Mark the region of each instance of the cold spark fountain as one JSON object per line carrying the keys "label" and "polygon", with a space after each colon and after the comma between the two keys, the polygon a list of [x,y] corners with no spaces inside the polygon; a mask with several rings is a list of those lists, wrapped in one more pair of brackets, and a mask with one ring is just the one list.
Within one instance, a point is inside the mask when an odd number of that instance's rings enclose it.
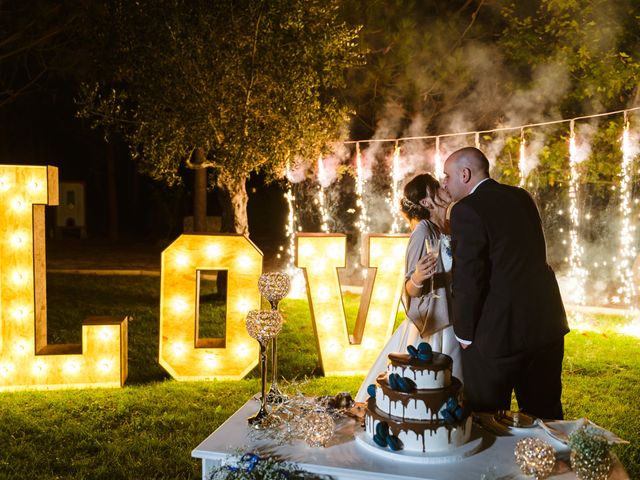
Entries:
{"label": "cold spark fountain", "polygon": [[579,242],[578,231],[580,224],[580,213],[577,204],[578,189],[579,183],[578,158],[573,119],[570,124],[570,130],[569,151],[570,157],[569,161],[570,165],[569,194],[569,211],[571,227],[569,235],[570,239],[569,272],[569,287],[570,285],[569,297],[573,303],[580,305],[585,305],[585,282],[588,272],[583,267],[582,263],[583,249]]}

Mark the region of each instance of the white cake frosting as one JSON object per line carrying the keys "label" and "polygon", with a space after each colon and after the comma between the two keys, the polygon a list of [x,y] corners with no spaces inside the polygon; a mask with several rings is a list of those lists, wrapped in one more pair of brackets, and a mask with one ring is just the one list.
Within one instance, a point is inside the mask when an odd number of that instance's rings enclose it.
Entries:
{"label": "white cake frosting", "polygon": [[[455,417],[452,410],[446,417],[441,413],[443,409],[449,411],[448,400],[456,407],[462,405],[462,383],[451,375],[452,359],[446,355],[434,351],[432,360],[426,361],[417,359],[407,354],[393,353],[389,355],[389,364],[387,370],[378,377],[375,387],[375,397],[369,399],[365,413],[365,431],[372,437],[377,433],[376,426],[383,421],[390,434],[400,440],[404,450],[422,452],[445,452],[456,448],[468,442],[471,432],[471,416],[461,415],[461,406],[455,413],[461,417]],[[391,389],[389,378],[395,373],[411,385],[410,392]]]}

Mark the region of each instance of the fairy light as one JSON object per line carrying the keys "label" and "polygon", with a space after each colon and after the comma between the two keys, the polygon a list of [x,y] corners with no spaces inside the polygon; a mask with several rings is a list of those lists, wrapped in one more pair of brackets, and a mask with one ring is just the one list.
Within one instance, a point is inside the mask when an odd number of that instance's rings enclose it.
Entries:
{"label": "fairy light", "polygon": [[621,145],[622,155],[622,163],[620,177],[619,200],[619,208],[621,219],[621,225],[619,237],[619,247],[618,260],[616,264],[620,285],[617,292],[621,302],[626,306],[630,306],[636,294],[635,285],[633,279],[632,265],[636,255],[634,244],[634,237],[635,227],[631,221],[632,216],[631,189],[632,171],[634,154],[629,135],[629,122],[625,111],[624,116],[624,126]]}
{"label": "fairy light", "polygon": [[392,189],[391,196],[386,198],[387,200],[393,220],[390,231],[392,234],[400,232],[400,227],[402,223],[402,219],[399,206],[401,197],[401,193],[399,185],[402,180],[400,172],[400,148],[397,141],[396,142],[392,160],[392,168],[391,177]]}
{"label": "fairy light", "polygon": [[322,156],[319,156],[318,161],[318,180],[319,186],[317,202],[318,204],[321,217],[321,223],[320,227],[322,232],[329,233],[329,229],[328,224],[329,219],[326,206],[324,181],[325,183],[325,170],[323,161]]}
{"label": "fairy light", "polygon": [[578,233],[578,229],[580,225],[580,213],[577,204],[577,195],[579,183],[579,174],[577,166],[578,162],[578,154],[575,136],[574,121],[570,121],[570,128],[569,152],[570,168],[569,191],[569,213],[571,226],[569,234],[570,246],[570,253],[568,258],[570,270],[569,275],[570,289],[568,294],[575,304],[585,305],[585,283],[587,272],[583,267],[582,262],[583,249],[579,242]]}
{"label": "fairy light", "polygon": [[524,134],[524,129],[521,129],[521,134],[519,154],[519,174],[520,178],[519,185],[520,187],[524,187],[526,179],[526,175],[525,171],[526,167],[526,159],[525,150],[526,142]]}

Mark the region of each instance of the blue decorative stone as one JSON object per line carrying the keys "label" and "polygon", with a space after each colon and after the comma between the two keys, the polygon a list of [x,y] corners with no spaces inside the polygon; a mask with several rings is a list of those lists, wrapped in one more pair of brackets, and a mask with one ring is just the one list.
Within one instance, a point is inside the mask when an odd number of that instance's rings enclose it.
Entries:
{"label": "blue decorative stone", "polygon": [[440,412],[440,414],[444,420],[447,424],[453,424],[457,421],[456,420],[452,414],[447,410],[443,408]]}
{"label": "blue decorative stone", "polygon": [[408,345],[407,348],[407,350],[409,354],[412,358],[417,358],[419,352],[417,348],[412,345]]}
{"label": "blue decorative stone", "polygon": [[402,450],[403,448],[403,444],[399,438],[393,435],[389,435],[386,439],[388,445],[390,449],[390,450],[395,451]]}
{"label": "blue decorative stone", "polygon": [[463,420],[464,416],[464,412],[462,408],[463,407],[457,406],[453,412],[456,419],[459,421]]}
{"label": "blue decorative stone", "polygon": [[370,384],[367,388],[367,393],[368,393],[370,397],[375,398],[376,396],[376,385],[374,384]]}
{"label": "blue decorative stone", "polygon": [[388,376],[388,382],[391,389],[395,390],[399,390],[398,381],[399,375],[395,373],[393,373]]}
{"label": "blue decorative stone", "polygon": [[406,393],[411,392],[415,390],[416,386],[415,382],[409,378],[405,377],[398,377],[397,381],[399,390]]}
{"label": "blue decorative stone", "polygon": [[373,437],[374,442],[379,446],[385,448],[383,447],[387,447],[387,442],[386,438],[381,437],[377,434],[376,433]]}
{"label": "blue decorative stone", "polygon": [[407,392],[411,391],[410,387],[405,378],[399,376],[396,380],[397,386],[399,387],[396,389],[402,392]]}
{"label": "blue decorative stone", "polygon": [[453,411],[454,410],[455,410],[458,405],[457,401],[454,397],[450,397],[447,399],[446,406],[447,410]]}
{"label": "blue decorative stone", "polygon": [[421,342],[418,346],[418,352],[421,353],[432,353],[432,348],[430,344],[426,342]]}
{"label": "blue decorative stone", "polygon": [[418,353],[418,359],[426,362],[431,361],[433,357],[433,354],[429,352],[430,353]]}
{"label": "blue decorative stone", "polygon": [[389,428],[387,423],[385,422],[379,422],[376,426],[376,434],[380,436],[382,438],[386,438],[389,434]]}

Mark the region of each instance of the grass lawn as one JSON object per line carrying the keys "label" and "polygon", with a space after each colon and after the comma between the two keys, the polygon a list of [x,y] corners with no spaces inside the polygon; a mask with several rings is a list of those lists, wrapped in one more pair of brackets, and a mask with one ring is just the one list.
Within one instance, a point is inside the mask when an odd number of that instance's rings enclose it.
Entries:
{"label": "grass lawn", "polygon": [[[200,478],[200,462],[191,458],[190,452],[196,446],[259,389],[259,373],[256,369],[242,381],[178,382],[171,379],[158,363],[159,277],[102,277],[49,274],[48,279],[48,333],[50,342],[80,342],[80,324],[85,317],[93,315],[129,315],[129,375],[125,388],[0,393],[0,478],[31,478],[46,479],[69,478],[113,479],[124,478]],[[566,338],[563,399],[566,419],[586,417],[630,441],[630,445],[617,447],[616,452],[632,478],[640,478],[640,354],[640,339],[608,332],[605,325],[623,322],[620,318],[598,317],[606,333],[572,332]],[[318,356],[306,300],[285,300],[280,307],[286,322],[279,338],[279,373],[289,381],[306,379],[303,392],[312,395],[332,395],[340,391],[356,391],[363,377],[322,377],[318,367]],[[202,325],[203,333],[220,331],[219,310],[210,306],[205,312],[210,319]],[[345,304],[349,318],[353,321],[358,305],[358,297],[348,294]]]}

